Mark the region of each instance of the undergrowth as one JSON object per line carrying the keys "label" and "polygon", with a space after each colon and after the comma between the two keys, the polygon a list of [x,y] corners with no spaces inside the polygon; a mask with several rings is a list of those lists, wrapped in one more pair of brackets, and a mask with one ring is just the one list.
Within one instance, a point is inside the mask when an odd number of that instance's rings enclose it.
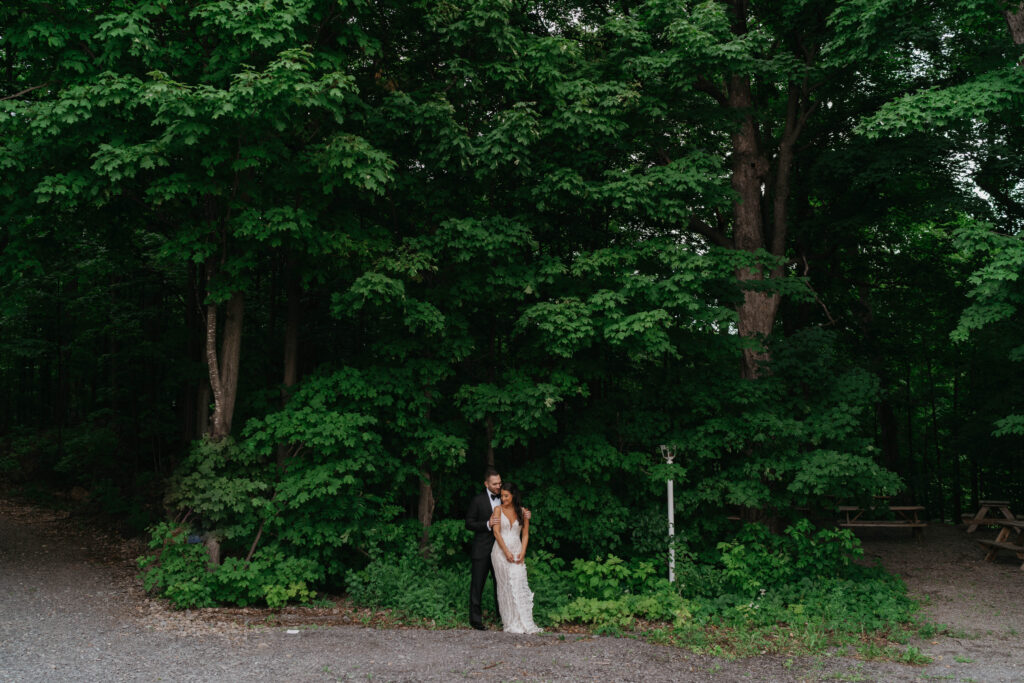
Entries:
{"label": "undergrowth", "polygon": [[[909,598],[902,581],[878,567],[865,567],[851,561],[862,554],[858,540],[849,531],[816,530],[805,520],[775,536],[759,525],[748,526],[729,542],[719,544],[717,562],[700,561],[694,556],[683,552],[676,566],[676,582],[661,577],[662,565],[648,559],[625,560],[616,556],[568,562],[542,550],[527,557],[530,584],[535,593],[534,617],[538,624],[549,629],[583,629],[602,634],[629,635],[723,657],[741,657],[772,653],[810,654],[840,651],[862,658],[922,663],[927,659],[907,642],[920,626],[913,621],[917,605]],[[429,618],[448,625],[465,626],[468,573],[465,565],[440,563],[420,557],[378,561],[348,576],[349,596],[355,604],[388,607],[413,619]]]}
{"label": "undergrowth", "polygon": [[[866,567],[853,561],[862,554],[858,539],[849,531],[817,530],[804,519],[777,536],[760,525],[748,525],[733,538],[701,556],[678,550],[675,582],[663,578],[664,564],[652,558],[624,559],[613,555],[568,561],[542,549],[532,550],[527,559],[530,585],[535,594],[534,619],[547,630],[571,630],[638,637],[721,657],[741,657],[765,654],[817,654],[837,652],[861,658],[921,663],[927,659],[907,642],[930,626],[915,623],[916,604],[909,598],[901,580],[878,567]],[[156,528],[150,556],[141,559],[146,587],[162,594],[179,607],[201,607],[218,603],[283,605],[288,602],[309,603],[320,580],[316,566],[279,562],[258,551],[248,564],[236,559],[210,569],[202,545],[187,543],[182,532],[167,525]],[[468,626],[468,560],[458,550],[463,540],[453,522],[432,530],[433,552],[424,557],[409,543],[396,553],[382,553],[345,575],[345,587],[352,605],[390,612],[392,622],[447,628]],[[484,591],[484,612],[496,614],[491,584]]]}

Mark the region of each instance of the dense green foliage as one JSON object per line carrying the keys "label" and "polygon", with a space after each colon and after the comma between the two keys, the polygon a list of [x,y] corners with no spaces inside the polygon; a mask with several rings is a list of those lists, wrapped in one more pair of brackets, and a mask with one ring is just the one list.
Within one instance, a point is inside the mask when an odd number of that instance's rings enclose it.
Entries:
{"label": "dense green foliage", "polygon": [[[1024,205],[1021,48],[1010,39],[999,2],[794,1],[314,0],[35,3],[14,1],[0,8],[0,475],[25,490],[71,490],[137,531],[152,523],[152,553],[141,561],[147,586],[182,606],[304,602],[323,590],[347,590],[357,603],[391,607],[443,624],[461,623],[466,579],[462,511],[490,463],[524,490],[535,519],[530,568],[541,622],[580,621],[619,629],[645,619],[674,626],[741,623],[868,628],[906,619],[908,604],[897,583],[848,562],[858,546],[828,525],[835,504],[891,494],[926,505],[930,519],[954,520],[984,497],[1024,502],[1021,301]],[[680,582],[665,582],[664,481],[675,481]],[[220,548],[218,565],[192,537]],[[679,456],[667,465],[658,452],[664,443]]]}
{"label": "dense green foliage", "polygon": [[[879,570],[850,562],[861,553],[859,543],[850,531],[817,531],[805,520],[787,528],[783,534],[772,534],[762,525],[748,525],[730,541],[721,543],[713,555],[702,559],[691,553],[681,553],[676,583],[670,583],[654,562],[642,559],[625,561],[614,555],[589,560],[575,559],[569,564],[544,550],[527,558],[530,586],[535,591],[534,616],[540,626],[554,627],[562,623],[582,623],[613,632],[637,627],[641,621],[660,623],[690,643],[704,638],[706,627],[728,627],[756,633],[785,623],[793,632],[821,634],[820,646],[837,643],[836,635],[895,629],[912,621],[915,608],[900,581]],[[466,624],[465,603],[466,582],[464,561],[426,559],[413,554],[376,561],[349,576],[350,597],[356,604],[393,609],[411,619],[428,620],[438,625]],[[485,609],[491,609],[489,594],[485,591]]]}

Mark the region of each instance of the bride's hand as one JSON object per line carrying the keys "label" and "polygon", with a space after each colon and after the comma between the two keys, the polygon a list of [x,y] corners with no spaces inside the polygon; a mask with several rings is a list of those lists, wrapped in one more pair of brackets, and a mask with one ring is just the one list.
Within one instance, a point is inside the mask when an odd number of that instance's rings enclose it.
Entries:
{"label": "bride's hand", "polygon": [[512,553],[511,551],[506,551],[506,558],[509,563],[514,563],[516,562],[515,557]]}

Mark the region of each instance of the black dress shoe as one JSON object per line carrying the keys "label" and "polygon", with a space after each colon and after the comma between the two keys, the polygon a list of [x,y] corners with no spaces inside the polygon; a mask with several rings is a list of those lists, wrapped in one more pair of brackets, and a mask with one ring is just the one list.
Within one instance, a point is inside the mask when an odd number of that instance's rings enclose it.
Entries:
{"label": "black dress shoe", "polygon": [[471,623],[472,628],[473,628],[477,630],[487,630],[487,627],[481,623]]}

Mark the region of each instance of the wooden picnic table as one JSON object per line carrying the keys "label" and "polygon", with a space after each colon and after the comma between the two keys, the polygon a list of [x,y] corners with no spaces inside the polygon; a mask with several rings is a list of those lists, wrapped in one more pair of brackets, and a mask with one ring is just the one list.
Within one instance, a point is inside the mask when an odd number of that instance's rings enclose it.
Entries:
{"label": "wooden picnic table", "polygon": [[[972,517],[968,512],[964,517],[964,522],[969,524],[966,530],[967,533],[973,533],[979,525],[995,525],[1004,520],[1014,521],[1015,517],[1010,510],[1009,501],[982,500],[978,511]],[[1001,519],[997,513],[1001,513],[1002,517]]]}
{"label": "wooden picnic table", "polygon": [[[1016,553],[1018,558],[1024,561],[1024,521],[1010,520],[996,520],[1002,528],[994,541],[982,540],[977,541],[988,550],[985,559],[989,561],[993,561],[999,550],[1008,550]],[[1024,562],[1020,567],[1024,571]]]}
{"label": "wooden picnic table", "polygon": [[[924,512],[924,506],[916,505],[882,505],[873,507],[849,506],[838,506],[837,509],[842,518],[837,525],[844,528],[867,527],[909,528],[916,539],[928,524],[920,519],[920,513]],[[879,518],[878,513],[887,511],[893,513],[892,518]]]}

